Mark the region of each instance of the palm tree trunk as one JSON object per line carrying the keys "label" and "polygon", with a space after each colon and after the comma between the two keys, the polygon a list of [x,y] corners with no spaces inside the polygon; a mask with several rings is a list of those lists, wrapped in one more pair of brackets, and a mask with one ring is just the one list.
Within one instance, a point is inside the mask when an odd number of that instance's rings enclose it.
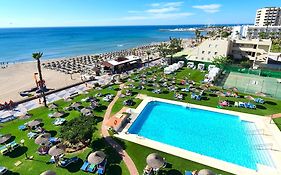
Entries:
{"label": "palm tree trunk", "polygon": [[39,86],[40,84],[41,95],[43,98],[43,102],[45,107],[47,107],[47,105],[45,93],[43,87],[43,81],[41,67],[40,59],[37,59],[37,65],[39,76],[40,83]]}

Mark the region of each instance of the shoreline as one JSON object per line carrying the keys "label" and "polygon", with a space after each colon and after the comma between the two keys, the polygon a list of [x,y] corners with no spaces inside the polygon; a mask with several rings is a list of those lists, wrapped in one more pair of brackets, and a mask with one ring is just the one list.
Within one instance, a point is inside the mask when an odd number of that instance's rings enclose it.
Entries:
{"label": "shoreline", "polygon": [[[34,77],[34,73],[38,72],[37,67],[36,61],[31,60],[24,62],[18,62],[11,64],[9,64],[7,68],[0,69],[0,85],[1,83],[0,90],[1,94],[0,95],[0,103],[4,103],[4,102],[9,100],[18,101],[26,99],[26,97],[20,97],[19,92],[25,91],[30,89],[36,87]],[[81,78],[80,73],[75,73],[71,75],[67,74],[54,70],[44,68],[42,64],[42,70],[43,78],[46,82],[46,86],[50,89],[58,89],[82,82]],[[130,51],[137,48],[141,49],[141,47],[147,46],[151,46],[160,43],[158,42],[153,42],[146,45],[140,45],[140,46],[128,49],[120,49],[116,51],[97,54],[81,55],[84,56],[99,55],[103,55],[121,52]],[[40,64],[54,62],[60,60],[64,60],[68,59],[82,57],[80,56],[70,56],[68,57],[54,58],[46,60],[42,59]],[[182,40],[188,42],[193,41],[189,37]],[[143,61],[145,61],[146,55],[142,55]]]}

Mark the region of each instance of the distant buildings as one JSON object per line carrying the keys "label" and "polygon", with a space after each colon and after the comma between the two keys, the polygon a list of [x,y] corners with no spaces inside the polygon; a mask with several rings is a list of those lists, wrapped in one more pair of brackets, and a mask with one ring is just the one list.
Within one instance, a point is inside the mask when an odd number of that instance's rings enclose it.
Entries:
{"label": "distant buildings", "polygon": [[276,38],[281,37],[281,26],[257,26],[249,25],[245,25],[243,26],[237,26],[233,27],[232,31],[231,38],[235,39],[244,38],[250,38],[254,39],[261,38]]}
{"label": "distant buildings", "polygon": [[252,40],[246,39],[219,39],[213,40],[210,39],[203,41],[200,45],[193,49],[191,53],[187,58],[188,60],[197,61],[207,62],[211,62],[213,61],[215,57],[222,56],[230,56],[235,59],[238,59],[247,58],[252,61],[258,64],[259,63],[267,64],[268,58],[268,54],[270,50],[272,44],[271,40],[261,40],[255,39],[257,40],[250,39]]}
{"label": "distant buildings", "polygon": [[232,31],[231,37],[232,39],[249,38],[255,39],[260,38],[264,39],[265,38],[277,38],[281,37],[281,7],[263,7],[265,8],[258,9],[256,13],[255,24],[255,25],[235,26]]}
{"label": "distant buildings", "polygon": [[256,13],[255,24],[255,26],[280,26],[281,24],[281,8],[279,7],[263,7],[265,8],[258,9]]}

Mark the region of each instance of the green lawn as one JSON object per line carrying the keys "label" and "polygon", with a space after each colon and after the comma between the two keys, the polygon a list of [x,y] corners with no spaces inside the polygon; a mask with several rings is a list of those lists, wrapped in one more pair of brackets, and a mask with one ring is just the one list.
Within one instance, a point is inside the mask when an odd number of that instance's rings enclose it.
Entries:
{"label": "green lawn", "polygon": [[[206,90],[201,101],[191,99],[191,92],[180,92],[180,89],[187,87],[180,84],[180,81],[186,78],[190,80],[194,80],[197,87],[201,85],[201,81],[203,80],[205,73],[200,71],[186,68],[178,71],[172,75],[163,75],[163,70],[158,68],[152,68],[146,71],[147,78],[152,77],[149,72],[153,72],[153,77],[155,75],[156,75],[157,82],[160,78],[165,77],[169,78],[176,77],[175,82],[176,80],[176,86],[179,88],[178,93],[182,93],[184,96],[184,100],[181,101],[183,102],[195,104],[212,107],[218,107],[218,101],[225,100],[227,99],[233,103],[236,101],[249,102],[249,100],[245,98],[223,97],[219,97],[215,95],[211,92],[212,90],[219,89],[225,92],[228,90],[223,90],[218,87],[213,87],[208,90]],[[265,116],[281,112],[279,106],[281,106],[281,101],[276,99],[268,98],[263,98],[266,104],[257,104],[252,101],[257,107],[255,110],[251,109],[232,107],[226,107],[223,109],[229,110],[259,115]],[[161,87],[163,93],[159,94],[156,94],[151,91],[155,89],[152,83],[148,83],[143,90],[131,89],[139,93],[146,94],[150,96],[167,99],[172,100],[176,100],[174,97],[174,92],[170,92],[165,88]],[[132,84],[138,86],[139,85],[138,76],[135,74],[130,77],[136,82],[127,82],[127,84]],[[239,93],[240,96],[245,96],[250,94]],[[253,97],[258,97],[254,95],[250,95]],[[144,73],[143,71],[139,73]]]}
{"label": "green lawn", "polygon": [[160,174],[171,175],[183,175],[186,169],[187,170],[198,170],[206,168],[212,170],[216,173],[224,175],[228,175],[232,174],[219,170],[197,163],[184,159],[165,153],[146,147],[130,142],[125,141],[125,148],[128,154],[129,154],[136,165],[138,170],[141,175],[146,164],[146,158],[149,154],[153,153],[157,153],[163,157],[165,158],[168,163],[168,167],[160,171]]}
{"label": "green lawn", "polygon": [[[51,156],[39,156],[36,152],[38,146],[34,143],[34,139],[29,139],[27,136],[28,131],[22,131],[18,130],[18,126],[19,126],[30,120],[39,118],[43,120],[44,126],[45,129],[52,133],[52,136],[57,136],[60,128],[51,124],[54,119],[52,119],[47,116],[51,111],[45,107],[41,107],[28,112],[33,115],[32,118],[25,120],[16,120],[3,124],[2,123],[3,128],[1,128],[1,134],[10,133],[15,137],[15,141],[19,143],[21,139],[25,139],[25,143],[24,147],[20,147],[16,150],[10,154],[6,156],[0,156],[1,165],[6,167],[13,172],[12,174],[17,174],[17,173],[25,175],[34,174],[39,174],[44,171],[49,169],[54,171],[58,174],[88,174],[79,170],[83,163],[83,160],[86,160],[88,154],[94,150],[104,150],[108,157],[109,162],[107,172],[106,174],[115,175],[120,175],[122,174],[129,175],[127,168],[113,148],[106,144],[104,140],[100,136],[100,132],[96,132],[93,136],[94,138],[92,143],[90,147],[78,153],[74,154],[66,154],[66,157],[78,156],[81,160],[79,162],[67,168],[59,168],[52,164],[47,164]],[[103,94],[111,93],[112,94],[116,94],[118,85],[111,88],[106,88],[100,91],[95,90],[91,90],[89,94],[77,96],[73,101],[79,101],[87,96],[91,96],[99,92]],[[100,99],[101,107],[95,111],[94,110],[96,116],[101,118],[100,123],[98,123],[97,128],[100,129],[102,118],[109,103],[101,100]],[[81,115],[76,111],[70,111],[66,119],[70,120]],[[59,106],[59,110],[73,102],[65,102],[62,100],[56,102]],[[34,160],[25,160],[25,151],[28,156],[34,156]],[[20,161],[23,163],[17,167],[13,165],[16,161]],[[90,104],[85,102],[82,106],[87,106]]]}
{"label": "green lawn", "polygon": [[[18,126],[33,119],[42,119],[44,124],[44,128],[51,132],[53,136],[58,136],[59,128],[51,124],[53,120],[48,117],[49,109],[42,107],[28,112],[34,116],[26,120],[16,120],[0,125],[4,127],[0,131],[1,134],[11,133],[15,138],[15,140],[19,143],[21,139],[25,139],[25,146],[21,147],[16,151],[9,155],[0,157],[1,166],[5,166],[13,172],[15,172],[10,174],[38,174],[48,169],[53,170],[59,174],[88,174],[79,170],[83,162],[91,151],[96,150],[104,150],[108,156],[109,163],[106,174],[115,175],[125,175],[130,174],[118,154],[102,139],[100,134],[101,122],[99,122],[96,126],[98,130],[93,135],[93,140],[91,144],[87,149],[75,154],[67,154],[66,157],[77,156],[81,159],[77,164],[66,169],[55,167],[55,165],[46,163],[50,158],[50,156],[39,156],[36,151],[38,147],[34,142],[34,140],[27,139],[27,131],[19,131]],[[139,90],[136,88],[131,88],[133,95],[130,97],[119,98],[111,110],[113,115],[123,107],[123,101],[132,97],[135,103],[131,108],[136,108],[141,101],[140,99],[135,98],[138,93],[146,94],[151,96],[173,100],[177,100],[174,97],[174,92],[170,92],[162,88],[163,92],[162,94],[156,94],[151,91],[155,88],[152,83],[156,83],[160,78],[165,77],[176,82],[176,86],[180,89],[186,87],[180,84],[180,81],[187,78],[196,82],[196,86],[200,86],[201,79],[203,80],[205,73],[197,70],[193,70],[185,68],[171,75],[163,75],[163,68],[155,67],[147,69],[131,74],[130,81],[125,82],[127,85],[132,84],[137,87],[139,84],[139,79],[140,75],[145,74],[149,78],[155,77],[157,81],[147,84],[144,90]],[[162,170],[163,173],[176,175],[181,174],[186,170],[192,170],[206,168],[212,169],[212,168],[167,154],[129,142],[121,142],[126,150],[134,161],[140,173],[141,173],[145,165],[145,159],[148,154],[153,152],[157,152],[165,157],[172,166],[173,167]],[[267,102],[262,105],[257,105],[257,110],[244,109],[242,108],[228,107],[224,109],[262,115],[269,115],[275,113],[280,113],[281,102],[278,100],[267,98],[263,99]],[[189,91],[184,93],[184,102],[185,102],[213,107],[217,106],[218,101],[223,99],[223,98],[215,97],[211,91],[206,91],[202,101],[191,100]],[[79,101],[88,96],[92,96],[98,93],[106,94],[108,93],[115,94],[119,90],[117,85],[115,85],[101,90],[90,90],[88,94],[79,95],[71,102],[66,102],[62,100],[56,102],[59,106],[59,110],[67,106],[74,101]],[[102,100],[100,97],[101,107],[97,109],[93,112],[101,121],[109,103]],[[76,117],[80,116],[79,112],[71,110],[66,118],[68,121]],[[249,100],[242,98],[224,98],[232,101],[243,101],[248,102]],[[34,156],[34,160],[30,161],[26,160],[24,155],[25,151],[30,156]],[[281,129],[281,119],[275,119],[277,126]],[[13,164],[17,161],[22,161],[21,165],[17,167]],[[229,174],[218,170],[214,170],[215,172],[223,174]],[[86,102],[83,102],[83,106],[89,106],[90,104]],[[238,94],[243,96],[246,94]],[[216,87],[211,88],[215,89]]]}

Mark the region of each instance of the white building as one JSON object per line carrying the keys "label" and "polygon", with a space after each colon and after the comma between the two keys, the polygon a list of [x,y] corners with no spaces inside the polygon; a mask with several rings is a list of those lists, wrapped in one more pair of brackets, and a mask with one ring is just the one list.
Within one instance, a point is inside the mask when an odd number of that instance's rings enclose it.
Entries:
{"label": "white building", "polygon": [[256,11],[255,26],[280,26],[281,24],[281,8],[279,7],[266,7],[259,9]]}
{"label": "white building", "polygon": [[281,37],[281,26],[260,26],[248,25],[245,25],[241,26],[234,26],[232,30],[231,38],[233,39],[250,38],[256,39],[260,37],[260,33],[262,33],[262,32],[266,34],[268,38],[276,38]]}
{"label": "white building", "polygon": [[231,46],[229,54],[230,55],[235,59],[237,59],[248,58],[248,59],[257,63],[267,63],[268,53],[270,52],[271,44],[272,44],[271,40],[266,40],[250,39],[252,40],[244,39],[240,39],[236,40],[232,40]]}
{"label": "white building", "polygon": [[221,56],[227,56],[229,52],[230,44],[229,39],[218,39],[214,40],[210,39],[206,39],[208,40],[203,41],[200,45],[193,49],[191,53],[188,57],[188,60],[200,61],[207,62],[212,62],[214,57]]}
{"label": "white building", "polygon": [[252,61],[258,64],[259,63],[267,63],[268,55],[270,51],[271,45],[272,44],[271,40],[267,40],[239,39],[221,39],[213,40],[209,39],[204,41],[198,46],[192,50],[190,55],[187,58],[188,60],[206,62],[211,62],[213,61],[215,57],[222,56],[230,56],[235,59],[238,59],[247,58]]}

